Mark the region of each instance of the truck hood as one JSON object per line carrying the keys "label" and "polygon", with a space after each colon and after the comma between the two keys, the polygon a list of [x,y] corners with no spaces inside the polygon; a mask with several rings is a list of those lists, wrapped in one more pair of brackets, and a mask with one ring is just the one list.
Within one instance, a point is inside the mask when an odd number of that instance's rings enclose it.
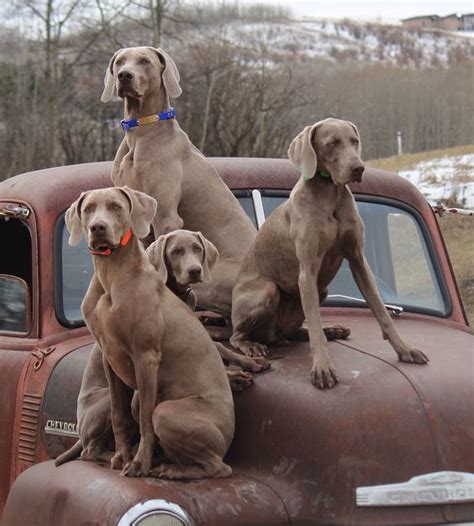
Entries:
{"label": "truck hood", "polygon": [[[236,434],[226,460],[233,467],[237,477],[255,481],[277,492],[293,524],[314,523],[316,516],[319,524],[339,524],[344,521],[355,524],[426,524],[473,519],[473,504],[404,506],[385,508],[357,507],[356,502],[357,487],[401,483],[420,475],[445,471],[474,472],[474,458],[471,453],[474,432],[473,336],[469,333],[437,319],[406,317],[395,321],[400,332],[407,341],[423,350],[429,356],[430,364],[423,366],[401,363],[387,342],[383,342],[378,325],[372,317],[362,314],[326,317],[325,324],[338,323],[350,327],[353,333],[345,342],[329,342],[330,353],[340,377],[340,383],[333,389],[321,391],[311,385],[309,375],[311,364],[308,342],[272,348],[272,370],[255,377],[254,386],[234,396],[236,412]],[[60,361],[51,375],[44,399],[42,417],[42,441],[50,456],[55,457],[75,442],[75,438],[44,432],[49,422],[75,424],[75,404],[90,346],[85,346],[67,355]],[[139,502],[139,493],[130,492],[130,505]],[[161,482],[154,480],[153,486],[159,496]]]}

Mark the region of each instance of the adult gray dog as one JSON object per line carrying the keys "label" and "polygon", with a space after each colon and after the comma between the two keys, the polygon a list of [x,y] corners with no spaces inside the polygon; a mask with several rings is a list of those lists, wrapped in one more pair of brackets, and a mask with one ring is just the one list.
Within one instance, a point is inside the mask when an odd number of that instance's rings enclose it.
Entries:
{"label": "adult gray dog", "polygon": [[230,341],[234,347],[247,354],[255,355],[267,353],[266,344],[272,344],[299,331],[306,317],[313,363],[311,373],[312,383],[320,388],[333,387],[339,378],[328,354],[327,341],[321,324],[320,303],[326,298],[328,287],[346,257],[353,275],[358,286],[380,325],[384,339],[388,340],[401,361],[422,364],[428,361],[425,355],[402,340],[384,306],[371,271],[364,255],[364,226],[347,183],[362,180],[364,166],[360,158],[361,147],[359,133],[354,123],[335,119],[326,119],[306,128],[292,141],[288,153],[289,158],[302,175],[292,191],[288,200],[271,215],[260,230],[253,245],[244,261],[233,292],[232,314],[233,334]]}
{"label": "adult gray dog", "polygon": [[[234,434],[234,415],[232,395],[221,359],[209,335],[187,306],[168,289],[149,259],[139,239],[147,235],[156,210],[156,199],[125,187],[90,191],[83,194],[66,212],[66,221],[71,245],[78,244],[83,233],[93,257],[95,272],[82,305],[83,318],[102,350],[104,367],[110,391],[112,423],[115,441],[115,452],[110,465],[128,476],[147,476],[151,471],[156,436],[168,461],[153,469],[153,474],[169,479],[230,476],[232,469],[222,461]],[[133,423],[130,400],[134,389],[138,391],[140,440],[137,452],[132,459],[132,441],[129,430]]]}
{"label": "adult gray dog", "polygon": [[109,62],[104,81],[105,86],[101,99],[104,103],[110,101],[115,91],[124,101],[125,127],[127,131],[114,160],[112,178],[116,186],[126,185],[156,198],[160,204],[153,226],[155,240],[161,235],[184,227],[189,230],[202,232],[217,248],[221,256],[218,264],[214,271],[212,284],[202,284],[195,287],[199,307],[230,316],[232,288],[242,261],[255,237],[256,230],[234,196],[204,156],[191,142],[170,112],[170,98],[178,98],[181,93],[179,72],[173,60],[163,50],[150,47],[136,47],[117,50]]}

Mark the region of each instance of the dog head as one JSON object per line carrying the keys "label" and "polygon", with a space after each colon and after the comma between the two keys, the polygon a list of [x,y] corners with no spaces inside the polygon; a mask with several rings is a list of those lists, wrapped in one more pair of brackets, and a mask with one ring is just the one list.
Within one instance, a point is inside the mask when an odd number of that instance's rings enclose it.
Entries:
{"label": "dog head", "polygon": [[318,122],[311,126],[307,126],[291,143],[288,152],[289,158],[293,164],[302,174],[306,180],[313,178],[317,171],[328,173],[335,184],[342,185],[352,182],[361,182],[365,167],[360,158],[361,152],[360,136],[357,127],[349,121],[329,118]]}
{"label": "dog head", "polygon": [[150,260],[157,270],[161,279],[166,282],[170,273],[179,285],[183,286],[204,281],[211,281],[211,272],[218,260],[219,254],[215,246],[199,232],[193,232],[186,230],[177,230],[161,236],[146,250]]}
{"label": "dog head", "polygon": [[69,241],[70,246],[78,245],[83,234],[90,249],[102,251],[109,249],[115,249],[126,232],[131,228],[134,234],[139,238],[146,237],[149,233],[151,222],[156,212],[157,204],[155,199],[141,192],[125,187],[109,188],[84,192],[67,210],[65,218],[66,226],[70,234]]}
{"label": "dog head", "polygon": [[162,88],[170,98],[178,98],[182,91],[179,83],[180,77],[178,69],[175,63],[168,54],[159,48],[145,47],[133,47],[118,50],[112,57],[107,68],[104,80],[104,88],[101,98],[102,102],[109,102],[115,91],[120,98],[132,101],[140,108],[148,96],[159,93]]}

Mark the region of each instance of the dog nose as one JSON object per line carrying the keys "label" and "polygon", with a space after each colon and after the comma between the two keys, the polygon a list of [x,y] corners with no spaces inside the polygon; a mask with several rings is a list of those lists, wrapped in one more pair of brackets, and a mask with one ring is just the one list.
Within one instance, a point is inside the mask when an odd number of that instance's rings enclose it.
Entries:
{"label": "dog nose", "polygon": [[132,81],[134,77],[133,73],[129,71],[125,70],[123,70],[118,74],[118,78],[121,83],[128,83]]}
{"label": "dog nose", "polygon": [[353,180],[357,182],[361,182],[363,173],[366,167],[362,164],[358,164],[354,166],[353,166],[351,170],[352,172],[352,176]]}
{"label": "dog nose", "polygon": [[190,278],[194,280],[196,280],[200,278],[202,270],[201,267],[196,266],[188,269],[188,273]]}
{"label": "dog nose", "polygon": [[91,224],[89,228],[91,233],[96,234],[105,234],[107,227],[104,223],[100,222],[96,222],[92,224]]}

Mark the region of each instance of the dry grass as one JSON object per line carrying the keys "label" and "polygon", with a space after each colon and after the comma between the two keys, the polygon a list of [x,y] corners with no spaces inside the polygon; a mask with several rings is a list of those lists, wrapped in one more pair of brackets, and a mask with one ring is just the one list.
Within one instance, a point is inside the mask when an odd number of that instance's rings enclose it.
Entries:
{"label": "dry grass", "polygon": [[368,166],[394,172],[411,169],[420,162],[429,160],[440,157],[449,156],[456,156],[474,153],[474,145],[466,145],[457,147],[421,152],[399,156],[395,156],[374,160],[365,161]]}
{"label": "dry grass", "polygon": [[[474,218],[446,214],[438,219],[454,270],[470,325],[474,328]],[[454,156],[474,153],[474,145],[463,146],[404,155],[400,157],[396,156],[375,160],[367,161],[367,166],[383,169],[394,172],[413,168],[417,163],[445,156]]]}
{"label": "dry grass", "polygon": [[470,325],[474,328],[474,238],[473,234],[474,220],[472,217],[465,217],[446,214],[438,220],[440,225],[454,270]]}

